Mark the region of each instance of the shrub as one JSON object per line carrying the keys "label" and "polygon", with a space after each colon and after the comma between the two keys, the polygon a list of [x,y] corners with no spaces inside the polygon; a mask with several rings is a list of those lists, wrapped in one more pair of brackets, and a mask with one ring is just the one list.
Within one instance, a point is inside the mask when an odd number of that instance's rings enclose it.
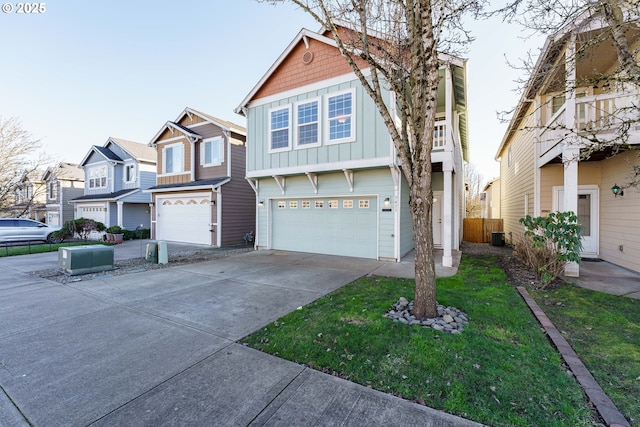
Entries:
{"label": "shrub", "polygon": [[106,233],[117,234],[123,233],[123,229],[119,226],[118,225],[115,225],[108,227],[106,231],[108,232]]}
{"label": "shrub", "polygon": [[92,219],[82,218],[77,218],[79,219],[66,221],[59,231],[54,232],[54,238],[62,240],[76,237],[76,235],[82,240],[87,240],[91,232],[96,231],[100,232],[106,229],[105,225],[102,223]]}
{"label": "shrub", "polygon": [[572,212],[552,212],[546,217],[532,217],[528,215],[518,221],[525,226],[524,236],[516,240],[515,245],[516,256],[522,260],[524,264],[535,272],[537,277],[541,282],[541,289],[545,288],[563,273],[566,262],[580,262],[580,253],[582,249],[581,236],[582,226],[578,224],[578,217]]}

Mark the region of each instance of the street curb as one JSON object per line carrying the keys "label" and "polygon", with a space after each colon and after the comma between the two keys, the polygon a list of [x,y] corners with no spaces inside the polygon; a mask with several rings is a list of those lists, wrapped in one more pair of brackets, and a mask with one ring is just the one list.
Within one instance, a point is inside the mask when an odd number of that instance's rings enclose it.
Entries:
{"label": "street curb", "polygon": [[602,389],[594,378],[566,340],[530,295],[525,288],[521,286],[516,286],[518,291],[544,329],[547,335],[551,340],[573,373],[579,383],[599,414],[604,420],[607,426],[612,427],[631,427],[629,423]]}

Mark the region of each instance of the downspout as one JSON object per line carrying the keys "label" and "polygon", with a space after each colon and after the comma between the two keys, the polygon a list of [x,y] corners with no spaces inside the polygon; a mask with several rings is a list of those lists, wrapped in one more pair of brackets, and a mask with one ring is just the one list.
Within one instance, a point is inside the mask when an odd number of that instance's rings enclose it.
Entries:
{"label": "downspout", "polygon": [[226,143],[224,144],[226,149],[225,152],[227,155],[227,176],[231,178],[232,180],[232,175],[231,158],[232,160],[231,151],[231,134],[229,130],[223,130],[223,135],[224,135],[226,139]]}
{"label": "downspout", "polygon": [[191,181],[195,181],[196,179],[196,165],[195,160],[196,156],[195,154],[197,138],[193,137],[188,137],[188,139],[191,145],[191,150],[190,163],[191,167],[190,174]]}

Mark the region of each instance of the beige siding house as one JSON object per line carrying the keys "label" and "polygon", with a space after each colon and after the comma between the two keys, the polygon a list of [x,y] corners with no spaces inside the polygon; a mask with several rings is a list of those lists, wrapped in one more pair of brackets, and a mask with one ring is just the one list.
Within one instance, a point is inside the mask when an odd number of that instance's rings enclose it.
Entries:
{"label": "beige siding house", "polygon": [[[609,28],[595,14],[572,24],[570,28],[548,39],[496,155],[500,163],[501,191],[501,213],[508,243],[522,234],[524,230],[517,220],[526,215],[544,216],[554,211],[572,211],[577,213],[582,227],[583,258],[599,258],[640,272],[640,227],[636,221],[640,216],[640,192],[631,186],[632,165],[639,165],[637,152],[627,150],[640,143],[640,99],[637,85],[606,79],[602,76],[621,77],[616,51],[611,44]],[[637,56],[640,45],[640,30],[636,24],[626,32],[627,41]],[[579,264],[570,264],[565,272],[569,275],[579,275]],[[620,193],[615,196],[613,188],[620,188]],[[625,135],[621,129],[629,129]]]}

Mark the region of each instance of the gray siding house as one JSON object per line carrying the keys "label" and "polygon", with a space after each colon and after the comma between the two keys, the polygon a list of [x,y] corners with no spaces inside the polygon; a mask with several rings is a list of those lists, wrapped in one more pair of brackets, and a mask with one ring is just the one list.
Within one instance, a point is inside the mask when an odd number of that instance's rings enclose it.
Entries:
{"label": "gray siding house", "polygon": [[[247,117],[247,178],[255,190],[257,219],[256,245],[257,249],[276,249],[397,261],[414,247],[412,225],[408,202],[408,185],[400,169],[400,162],[382,117],[328,33],[318,33],[303,29],[234,111]],[[443,249],[443,265],[452,266],[452,250],[459,249],[462,236],[462,217],[464,210],[463,162],[467,156],[466,103],[466,61],[453,57],[443,57],[438,95],[438,115],[432,156],[434,201],[433,226],[435,246]],[[386,102],[391,105],[394,98],[392,92],[386,91]]]}
{"label": "gray siding house", "polygon": [[43,175],[42,179],[46,187],[46,222],[50,225],[62,225],[67,221],[74,219],[74,204],[70,201],[84,194],[84,172],[74,163],[61,162],[55,166],[48,168]]}
{"label": "gray siding house", "polygon": [[244,244],[244,235],[255,230],[255,194],[245,179],[246,147],[246,130],[242,127],[190,108],[185,108],[175,120],[166,122],[148,144],[157,152],[157,184],[145,191],[152,196],[152,238],[171,241],[201,244],[215,246],[235,245]]}
{"label": "gray siding house", "polygon": [[143,144],[117,138],[109,138],[103,146],[93,146],[78,166],[84,171],[84,195],[73,199],[75,210],[74,218],[90,218],[103,223],[108,227],[116,225],[126,229],[132,230],[139,226],[150,228],[150,195],[141,191],[154,185],[156,177],[156,151]]}

